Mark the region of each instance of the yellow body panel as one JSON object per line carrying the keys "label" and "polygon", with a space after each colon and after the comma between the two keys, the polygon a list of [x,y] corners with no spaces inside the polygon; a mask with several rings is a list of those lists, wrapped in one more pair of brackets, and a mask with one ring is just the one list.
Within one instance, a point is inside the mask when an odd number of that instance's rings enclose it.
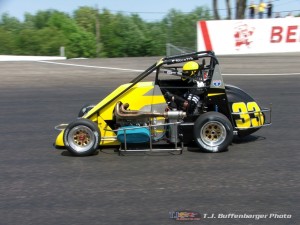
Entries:
{"label": "yellow body panel", "polygon": [[63,129],[59,134],[56,139],[55,145],[59,147],[63,147],[64,145],[63,137],[64,131]]}
{"label": "yellow body panel", "polygon": [[211,93],[207,95],[209,96],[208,97],[222,95],[226,93]]}
{"label": "yellow body panel", "polygon": [[[98,123],[98,126],[101,133],[101,138],[100,145],[117,145],[121,144],[116,140],[116,135],[105,121],[106,120],[113,120],[113,111],[117,102],[121,101],[124,103],[129,103],[129,110],[140,110],[146,106],[149,106],[157,104],[162,104],[166,103],[165,99],[163,95],[154,95],[154,82],[139,82],[130,89],[110,103],[103,108],[102,107],[122,92],[131,85],[131,83],[122,85],[120,86],[100,102],[83,117],[91,120]],[[56,140],[56,146],[64,147],[63,134],[64,131],[61,131]]]}

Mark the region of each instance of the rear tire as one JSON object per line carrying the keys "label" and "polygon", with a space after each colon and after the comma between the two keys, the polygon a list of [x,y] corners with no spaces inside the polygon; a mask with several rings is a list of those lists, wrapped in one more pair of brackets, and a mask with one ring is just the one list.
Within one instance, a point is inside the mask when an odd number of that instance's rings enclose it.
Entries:
{"label": "rear tire", "polygon": [[213,153],[220,152],[227,150],[227,147],[231,144],[233,137],[233,128],[231,123],[226,116],[220,113],[216,112],[209,112],[200,116],[196,121],[194,127],[194,137],[196,142],[200,149],[204,151]]}
{"label": "rear tire", "polygon": [[85,119],[80,118],[67,126],[64,132],[64,144],[68,151],[74,155],[79,156],[84,156],[93,155],[96,151],[98,148],[100,141],[101,137],[99,129],[96,123],[92,122],[91,120]]}

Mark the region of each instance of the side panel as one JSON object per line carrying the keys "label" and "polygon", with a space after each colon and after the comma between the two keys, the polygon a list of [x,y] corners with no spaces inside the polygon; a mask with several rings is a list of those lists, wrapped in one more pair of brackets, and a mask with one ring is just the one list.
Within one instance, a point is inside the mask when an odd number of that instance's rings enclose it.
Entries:
{"label": "side panel", "polygon": [[98,118],[98,124],[101,134],[101,140],[100,145],[117,145],[121,144],[116,140],[116,133],[112,130],[116,129],[115,124],[114,115],[113,111],[117,102],[128,103],[129,105],[129,110],[138,110],[148,112],[161,112],[165,109],[166,103],[165,99],[158,87],[154,85],[154,82],[140,82],[118,98],[113,101],[99,111],[99,108],[127,87],[129,85],[122,85],[98,104],[86,117],[90,118],[97,114]]}
{"label": "side panel", "polygon": [[[154,82],[139,82],[129,90],[104,107],[104,105],[132,84],[126,84],[122,85],[97,104],[94,108],[89,111],[83,118],[87,118],[97,123],[101,134],[101,138],[100,145],[120,145],[116,138],[116,133],[112,130],[116,129],[115,125],[114,114],[114,108],[117,102],[121,101],[124,103],[129,103],[129,110],[139,110],[147,112],[158,112],[162,113],[166,107],[166,102],[164,97],[161,92],[159,87],[154,85]],[[64,147],[63,135],[64,131],[63,129],[60,134],[57,136],[55,144],[58,147]],[[164,118],[156,118],[156,124],[164,123]],[[160,132],[158,128],[158,137],[161,132]]]}
{"label": "side panel", "polygon": [[232,120],[227,97],[225,89],[225,85],[221,72],[220,66],[217,64],[214,69],[212,79],[211,77],[210,86],[206,97],[206,101],[208,111],[216,111],[221,113],[225,115],[230,121]]}

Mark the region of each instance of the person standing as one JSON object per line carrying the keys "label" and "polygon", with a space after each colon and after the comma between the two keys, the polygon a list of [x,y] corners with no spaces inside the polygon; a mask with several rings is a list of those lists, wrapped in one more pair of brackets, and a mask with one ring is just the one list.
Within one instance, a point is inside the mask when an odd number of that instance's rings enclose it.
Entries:
{"label": "person standing", "polygon": [[267,5],[267,16],[268,18],[272,18],[273,5],[271,1],[269,1]]}
{"label": "person standing", "polygon": [[249,8],[249,15],[250,19],[254,19],[255,18],[255,14],[257,6],[255,5],[253,1],[251,1],[251,3],[248,8]]}
{"label": "person standing", "polygon": [[262,19],[263,17],[263,15],[265,11],[266,5],[263,1],[264,0],[261,0],[258,7],[259,18]]}

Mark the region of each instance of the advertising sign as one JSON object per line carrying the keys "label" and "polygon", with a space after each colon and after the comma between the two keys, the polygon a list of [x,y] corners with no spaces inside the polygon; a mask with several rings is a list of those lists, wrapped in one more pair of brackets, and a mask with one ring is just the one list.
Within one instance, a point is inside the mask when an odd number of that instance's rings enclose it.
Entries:
{"label": "advertising sign", "polygon": [[213,50],[217,55],[237,54],[260,53],[298,52],[300,52],[300,18],[278,18],[274,19],[255,19],[233,20],[203,21],[199,21],[197,24],[197,45],[198,51],[209,50]]}

